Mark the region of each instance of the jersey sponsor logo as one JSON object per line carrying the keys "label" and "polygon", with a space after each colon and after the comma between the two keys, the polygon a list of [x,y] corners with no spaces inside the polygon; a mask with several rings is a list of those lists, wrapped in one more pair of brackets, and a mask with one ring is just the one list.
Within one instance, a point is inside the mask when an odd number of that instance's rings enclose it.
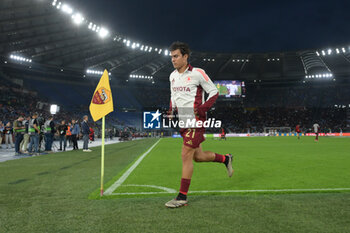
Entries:
{"label": "jersey sponsor logo", "polygon": [[156,112],[144,112],[143,115],[143,125],[145,129],[159,129],[161,126],[161,119],[160,121],[161,112],[160,114],[158,109]]}
{"label": "jersey sponsor logo", "polygon": [[111,92],[105,88],[104,87],[100,87],[95,93],[92,100],[92,103],[100,105],[108,103],[110,100],[111,102]]}
{"label": "jersey sponsor logo", "polygon": [[190,140],[186,142],[186,144],[193,145],[192,140]]}
{"label": "jersey sponsor logo", "polygon": [[190,92],[190,88],[188,87],[173,87],[173,91],[176,92]]}

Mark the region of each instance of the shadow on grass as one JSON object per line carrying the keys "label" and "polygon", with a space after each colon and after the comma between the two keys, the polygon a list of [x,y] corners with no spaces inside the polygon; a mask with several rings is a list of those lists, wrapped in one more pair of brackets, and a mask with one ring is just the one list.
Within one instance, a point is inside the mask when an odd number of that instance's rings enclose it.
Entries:
{"label": "shadow on grass", "polygon": [[8,183],[9,185],[13,185],[25,182],[29,180],[30,179],[21,179]]}

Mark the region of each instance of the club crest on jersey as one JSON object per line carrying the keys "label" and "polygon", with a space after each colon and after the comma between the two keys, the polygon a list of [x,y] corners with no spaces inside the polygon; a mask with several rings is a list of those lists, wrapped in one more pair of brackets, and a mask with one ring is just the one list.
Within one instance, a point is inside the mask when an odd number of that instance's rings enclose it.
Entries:
{"label": "club crest on jersey", "polygon": [[189,77],[187,77],[186,80],[187,83],[191,81],[191,78]]}
{"label": "club crest on jersey", "polygon": [[108,103],[110,100],[111,102],[111,92],[105,88],[104,87],[100,87],[95,93],[92,100],[92,103],[100,105]]}

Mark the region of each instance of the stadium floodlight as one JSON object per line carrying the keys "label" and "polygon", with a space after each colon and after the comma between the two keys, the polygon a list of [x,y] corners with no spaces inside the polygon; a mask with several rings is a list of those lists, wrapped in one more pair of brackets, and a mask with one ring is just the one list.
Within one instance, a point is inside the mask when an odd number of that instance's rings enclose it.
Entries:
{"label": "stadium floodlight", "polygon": [[50,107],[50,113],[54,115],[55,114],[58,112],[59,112],[59,106],[55,104],[52,104]]}
{"label": "stadium floodlight", "polygon": [[235,62],[235,59],[233,59],[232,62]]}
{"label": "stadium floodlight", "polygon": [[143,50],[147,51],[148,50],[148,46],[145,46],[145,49]]}
{"label": "stadium floodlight", "polygon": [[20,56],[16,55],[12,55],[12,54],[8,57],[10,57],[10,59],[18,61],[21,61],[31,63],[32,61],[32,59],[30,59]]}
{"label": "stadium floodlight", "polygon": [[136,47],[140,47],[140,44],[138,43],[137,42]]}
{"label": "stadium floodlight", "polygon": [[336,53],[339,54],[340,52],[338,48],[336,48]]}
{"label": "stadium floodlight", "polygon": [[151,52],[153,48],[151,47],[150,47],[148,52]]}
{"label": "stadium floodlight", "polygon": [[332,49],[328,49],[327,51],[328,55],[331,55],[332,53]]}
{"label": "stadium floodlight", "polygon": [[344,47],[342,49],[343,54],[344,53],[346,52],[346,51]]}
{"label": "stadium floodlight", "polygon": [[61,8],[62,11],[67,14],[72,14],[73,13],[73,9],[68,5],[67,4],[63,4]]}
{"label": "stadium floodlight", "polygon": [[57,6],[57,9],[60,9],[61,8],[61,4],[63,3],[59,2]]}
{"label": "stadium floodlight", "polygon": [[161,48],[158,53],[161,54],[162,50]]}
{"label": "stadium floodlight", "polygon": [[131,46],[133,50],[134,49],[136,48],[136,43],[135,42],[131,44],[133,45]]}
{"label": "stadium floodlight", "polygon": [[319,52],[317,50],[316,52],[317,56],[320,56]]}
{"label": "stadium floodlight", "polygon": [[321,51],[323,56],[327,55],[326,54],[324,50]]}
{"label": "stadium floodlight", "polygon": [[158,50],[158,48],[155,48],[156,53]]}
{"label": "stadium floodlight", "polygon": [[164,53],[166,56],[169,54],[168,50],[165,50]]}
{"label": "stadium floodlight", "polygon": [[215,60],[216,59],[212,59],[213,63]]}
{"label": "stadium floodlight", "polygon": [[106,28],[102,27],[103,28],[99,29],[99,34],[100,38],[106,38],[104,37],[108,36],[109,32]]}
{"label": "stadium floodlight", "polygon": [[57,0],[53,0],[52,5],[52,6],[56,6]]}
{"label": "stadium floodlight", "polygon": [[74,13],[76,14],[72,15],[73,22],[77,25],[79,25],[84,21],[84,17],[79,13]]}
{"label": "stadium floodlight", "polygon": [[267,61],[270,61],[270,59],[267,59]]}

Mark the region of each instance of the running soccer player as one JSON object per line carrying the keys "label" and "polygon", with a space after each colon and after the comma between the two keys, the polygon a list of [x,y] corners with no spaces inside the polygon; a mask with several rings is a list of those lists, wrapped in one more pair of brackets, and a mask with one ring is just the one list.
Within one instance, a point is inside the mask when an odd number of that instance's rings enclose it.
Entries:
{"label": "running soccer player", "polygon": [[298,139],[300,139],[301,132],[300,127],[299,123],[298,126],[297,124],[295,130],[298,136]]}
{"label": "running soccer player", "polygon": [[[205,121],[207,112],[215,102],[218,96],[218,91],[216,87],[205,72],[204,70],[192,67],[188,62],[190,51],[189,47],[186,43],[180,42],[174,42],[170,47],[172,62],[175,69],[171,74],[169,79],[171,92],[170,107],[170,115],[177,109],[180,122],[190,119],[194,119],[197,121]],[[183,138],[183,144],[181,153],[182,159],[182,178],[179,193],[176,198],[166,203],[165,206],[169,208],[175,208],[187,205],[187,196],[193,172],[193,160],[196,162],[214,162],[223,163],[227,170],[229,178],[233,175],[232,160],[232,155],[228,154],[224,155],[202,150],[201,143],[205,140],[204,135],[205,130],[203,127],[199,128],[185,128],[180,128],[180,133]],[[208,93],[208,98],[204,102],[204,92]]]}
{"label": "running soccer player", "polygon": [[316,122],[313,126],[314,130],[314,132],[316,135],[315,141],[318,141],[319,131],[320,131],[320,127]]}

